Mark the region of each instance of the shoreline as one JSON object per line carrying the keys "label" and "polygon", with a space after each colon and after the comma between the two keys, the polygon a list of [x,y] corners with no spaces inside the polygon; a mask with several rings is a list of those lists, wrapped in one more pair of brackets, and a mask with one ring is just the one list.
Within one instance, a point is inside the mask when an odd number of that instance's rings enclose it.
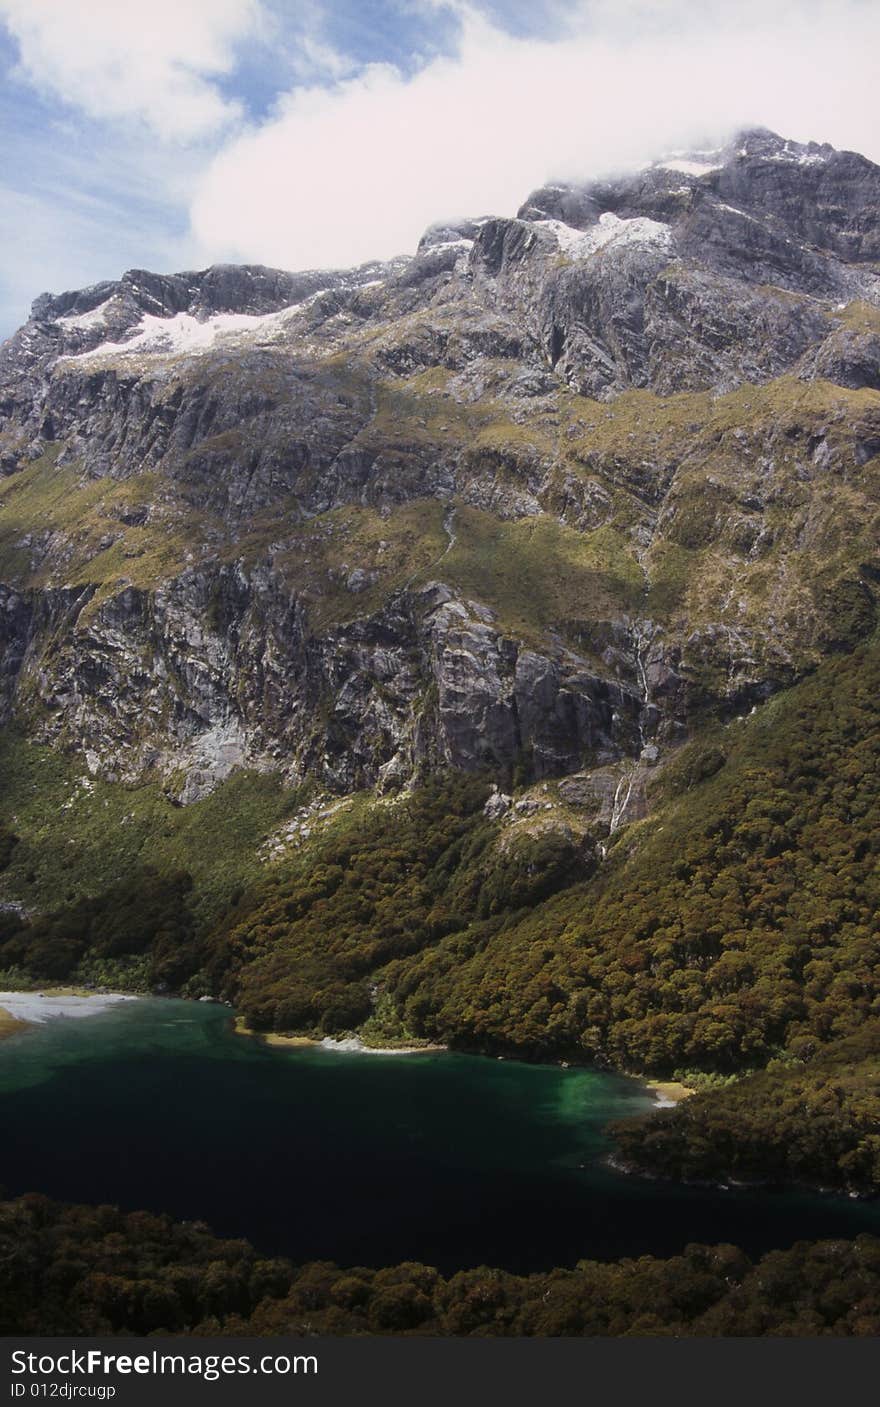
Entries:
{"label": "shoreline", "polygon": [[4,1006],[0,1005],[0,1041],[13,1037],[30,1028],[33,1023],[21,1020],[10,1013]]}
{"label": "shoreline", "polygon": [[274,1048],[306,1048],[323,1049],[331,1052],[389,1056],[440,1053],[449,1050],[446,1045],[439,1044],[413,1045],[397,1047],[374,1047],[365,1045],[358,1036],[339,1040],[329,1037],[320,1039],[302,1035],[283,1035],[278,1033],[257,1031],[249,1027],[243,1017],[237,1015],[233,1020],[233,1030],[235,1034],[249,1037]]}
{"label": "shoreline", "polygon": [[668,1081],[645,1079],[637,1075],[645,1088],[655,1099],[655,1108],[671,1108],[696,1094],[697,1090],[678,1081]]}
{"label": "shoreline", "polygon": [[[140,999],[133,994],[88,991],[80,988],[66,987],[47,987],[38,990],[24,991],[0,991],[0,1038],[16,1035],[27,1029],[58,1019],[81,1019],[100,1014],[118,1004]],[[15,1023],[10,1030],[9,1022]]]}
{"label": "shoreline", "polygon": [[[120,1003],[140,1000],[144,994],[97,991],[74,985],[59,985],[27,990],[0,991],[0,1042],[53,1019],[86,1017],[99,1014]],[[243,1016],[232,1014],[231,1023],[233,1034],[245,1036],[277,1049],[316,1049],[334,1053],[385,1056],[396,1056],[447,1053],[449,1045],[436,1042],[395,1046],[369,1046],[358,1036],[335,1038],[259,1031],[249,1026]],[[627,1071],[618,1071],[627,1078],[637,1080],[654,1099],[654,1109],[671,1108],[697,1093],[696,1089],[679,1081],[653,1079]],[[564,1069],[572,1068],[568,1061],[554,1062]]]}
{"label": "shoreline", "polygon": [[340,1040],[327,1037],[316,1043],[319,1048],[335,1052],[390,1056],[440,1053],[448,1051],[448,1045],[436,1043],[390,1047],[375,1047],[365,1045],[359,1037],[344,1038]]}
{"label": "shoreline", "polygon": [[244,1018],[240,1016],[232,1016],[232,1029],[234,1034],[250,1038],[272,1047],[303,1048],[314,1046],[318,1043],[313,1038],[305,1036],[286,1036],[272,1032],[260,1032],[248,1026]]}

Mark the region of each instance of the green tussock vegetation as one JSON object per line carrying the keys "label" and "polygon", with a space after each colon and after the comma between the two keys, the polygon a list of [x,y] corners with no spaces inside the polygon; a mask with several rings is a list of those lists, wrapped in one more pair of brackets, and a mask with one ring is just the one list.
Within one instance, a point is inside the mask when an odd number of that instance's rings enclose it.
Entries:
{"label": "green tussock vegetation", "polygon": [[157,781],[129,787],[90,776],[82,762],[7,731],[0,733],[0,815],[4,829],[0,838],[0,853],[7,858],[0,880],[1,897],[22,902],[29,911],[46,912],[107,891],[123,875],[144,867],[163,873],[186,871],[192,878],[195,916],[205,921],[222,909],[236,890],[257,881],[264,869],[258,855],[259,843],[299,805],[300,793],[284,788],[276,777],[238,771],[204,800],[185,808],[176,805]]}
{"label": "green tussock vegetation", "polygon": [[[435,500],[418,499],[382,515],[370,508],[340,508],[304,524],[273,561],[307,606],[314,627],[347,622],[376,612],[407,587],[430,578],[432,568],[441,558],[448,543],[443,528],[444,506]],[[267,525],[268,532],[277,535],[277,521],[273,514]]]}
{"label": "green tussock vegetation", "polygon": [[596,621],[638,609],[644,586],[643,577],[627,543],[611,528],[601,528],[592,533],[580,533],[545,515],[513,521],[502,521],[474,508],[457,507],[454,526],[457,541],[443,562],[443,579],[463,594],[493,607],[505,627],[527,638],[559,622]]}
{"label": "green tussock vegetation", "polygon": [[831,320],[836,323],[841,323],[848,329],[862,333],[880,333],[880,308],[861,300],[847,304],[844,309],[837,309],[828,315]]}
{"label": "green tussock vegetation", "polygon": [[[592,621],[639,608],[645,581],[627,540],[611,526],[589,533],[577,532],[548,515],[506,521],[453,499],[447,506],[434,499],[419,499],[383,514],[364,508],[342,508],[305,523],[273,562],[303,598],[315,627],[348,621],[378,612],[394,596],[438,578],[456,591],[493,609],[505,627],[533,639],[547,627],[575,620]],[[452,507],[455,542],[451,549],[443,518]],[[362,574],[355,588],[348,584],[356,566]],[[273,518],[266,531],[277,535],[277,522]]]}
{"label": "green tussock vegetation", "polygon": [[[154,468],[121,480],[86,477],[79,463],[58,464],[59,444],[0,483],[0,577],[21,587],[64,586],[84,589],[77,628],[85,628],[107,599],[129,586],[148,591],[189,567],[260,566],[268,560],[300,599],[316,631],[378,613],[401,593],[436,575],[495,610],[503,626],[530,638],[554,628],[574,642],[610,615],[640,611],[686,640],[696,632],[700,647],[684,662],[697,685],[712,693],[725,686],[731,660],[724,631],[748,634],[760,666],[791,679],[830,648],[849,648],[871,628],[875,603],[864,573],[876,573],[880,509],[877,461],[859,462],[854,443],[875,433],[879,394],[787,377],[723,395],[685,393],[664,397],[634,390],[605,405],[563,390],[524,407],[490,395],[464,400],[451,373],[439,367],[376,385],[372,408],[364,376],[332,357],[316,375],[322,395],[358,408],[347,453],[382,465],[377,503],[358,502],[303,518],[298,491],[283,494],[232,523],[223,519],[221,484],[246,452],[240,428],[209,436],[171,473]],[[450,552],[432,482],[439,462],[481,484],[502,503],[540,488],[542,514],[518,518],[503,508],[503,518],[457,501],[457,546]],[[256,401],[302,397],[302,384],[275,366],[267,389],[254,369]],[[318,467],[303,468],[301,491],[308,492]],[[708,642],[699,631],[720,623],[725,630]],[[831,459],[812,462],[819,444]]]}
{"label": "green tussock vegetation", "polygon": [[[445,506],[435,500],[418,500],[384,515],[365,509],[342,508],[309,523],[298,532],[295,548],[276,556],[276,564],[302,595],[315,626],[341,623],[378,612],[395,595],[439,578],[459,594],[491,607],[503,627],[535,642],[549,626],[580,621],[592,622],[639,608],[644,579],[627,543],[612,527],[581,534],[547,515],[506,522],[457,501]],[[443,523],[447,508],[455,508],[451,526],[457,540],[451,548]],[[362,575],[355,590],[348,584],[356,565]]]}
{"label": "green tussock vegetation", "polygon": [[[193,549],[201,537],[218,535],[218,525],[207,512],[197,511],[168,491],[157,472],[145,472],[120,482],[108,477],[87,477],[78,463],[57,464],[61,445],[55,444],[20,471],[0,481],[0,578],[26,588],[52,587],[83,588],[88,592],[77,620],[81,629],[107,599],[129,586],[147,591],[180,573],[194,556]],[[54,546],[47,554],[44,545],[50,541]]]}

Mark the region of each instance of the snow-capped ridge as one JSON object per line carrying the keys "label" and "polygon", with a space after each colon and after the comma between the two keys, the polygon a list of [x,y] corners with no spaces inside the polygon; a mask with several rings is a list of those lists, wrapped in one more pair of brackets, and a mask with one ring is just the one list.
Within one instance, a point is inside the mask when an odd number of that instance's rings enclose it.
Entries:
{"label": "snow-capped ridge", "polygon": [[183,311],[168,318],[146,313],[125,340],[104,342],[85,351],[63,357],[58,360],[83,362],[110,357],[195,355],[213,350],[219,343],[250,337],[260,341],[271,341],[281,336],[291,315],[301,310],[305,303],[320,295],[315,293],[312,298],[269,314],[221,314],[200,318]]}
{"label": "snow-capped ridge", "polygon": [[839,153],[828,143],[820,144],[814,141],[803,143],[782,137],[771,129],[756,128],[743,131],[737,134],[724,152],[724,163],[745,158],[759,158],[791,165],[808,166],[822,165]]}
{"label": "snow-capped ridge", "polygon": [[681,156],[677,154],[656,163],[652,169],[664,170],[699,178],[721,169],[722,161],[701,160],[695,159],[695,155]]}
{"label": "snow-capped ridge", "polygon": [[602,214],[595,225],[583,232],[558,220],[546,219],[534,221],[535,225],[551,232],[556,238],[560,248],[568,257],[576,259],[587,258],[605,248],[632,245],[652,246],[666,250],[670,249],[672,244],[672,231],[668,224],[645,217],[621,218],[609,211]]}
{"label": "snow-capped ridge", "polygon": [[93,309],[80,313],[63,314],[55,320],[66,329],[75,330],[88,330],[106,323],[108,312],[113,302],[112,298],[106,300]]}

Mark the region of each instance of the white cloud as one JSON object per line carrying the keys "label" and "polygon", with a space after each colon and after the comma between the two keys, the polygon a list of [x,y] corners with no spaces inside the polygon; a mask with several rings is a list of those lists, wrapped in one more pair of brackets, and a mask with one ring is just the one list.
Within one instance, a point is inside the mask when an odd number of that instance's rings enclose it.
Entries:
{"label": "white cloud", "polygon": [[200,139],[240,115],[240,108],[221,94],[213,81],[233,69],[236,43],[259,33],[263,17],[259,0],[150,0],[149,5],[132,4],[125,0],[0,0],[0,15],[19,44],[23,73],[37,86],[55,93],[94,117],[109,119],[142,118],[162,139]]}
{"label": "white cloud", "polygon": [[262,127],[239,134],[211,161],[192,202],[193,231],[207,258],[240,258],[293,267],[341,265],[413,249],[422,230],[433,220],[464,214],[511,213],[531,188],[553,177],[589,175],[642,163],[669,149],[715,141],[744,125],[766,125],[798,139],[830,140],[880,159],[880,110],[876,102],[876,55],[880,46],[880,7],[865,0],[786,0],[781,3],[673,0],[597,0],[565,8],[567,32],[554,40],[515,39],[460,4],[461,40],[455,57],[434,59],[409,79],[389,66],[373,65],[354,77],[291,92]]}

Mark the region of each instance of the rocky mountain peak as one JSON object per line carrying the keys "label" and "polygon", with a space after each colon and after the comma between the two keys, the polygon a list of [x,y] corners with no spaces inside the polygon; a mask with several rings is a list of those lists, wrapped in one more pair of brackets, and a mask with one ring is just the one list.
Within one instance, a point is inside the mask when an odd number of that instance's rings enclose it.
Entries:
{"label": "rocky mountain peak", "polygon": [[784,161],[804,165],[826,160],[835,155],[835,148],[827,143],[820,144],[814,141],[803,144],[786,138],[768,128],[757,127],[739,130],[723,150],[723,154],[727,161],[748,158]]}
{"label": "rocky mountain peak", "polygon": [[95,770],[182,776],[180,799],[193,801],[242,764],[319,778],[335,790],[398,784],[441,765],[544,777],[599,767],[613,796],[624,773],[613,825],[639,801],[642,773],[709,710],[724,716],[759,701],[874,622],[878,523],[871,467],[880,451],[880,278],[873,256],[880,228],[880,169],[860,156],[758,130],[740,134],[722,150],[670,153],[643,171],[583,185],[554,183],[532,193],[515,217],[489,216],[432,225],[413,256],[347,271],[288,271],[227,265],[170,275],[131,270],[119,280],[37,300],[30,320],[0,352],[0,710],[45,739],[86,749]]}
{"label": "rocky mountain peak", "polygon": [[129,270],[119,279],[60,294],[43,293],[33,302],[29,327],[32,336],[38,335],[55,355],[75,355],[105,344],[120,346],[161,330],[156,323],[167,320],[170,343],[194,348],[202,341],[192,324],[203,325],[222,317],[256,319],[299,305],[323,292],[362,287],[388,268],[384,264],[370,263],[357,269],[344,271],[322,270],[292,273],[259,265],[216,264],[203,270],[165,275],[139,269]]}
{"label": "rocky mountain peak", "polygon": [[312,291],[323,282],[318,275],[295,275],[257,265],[215,265],[204,270],[165,275],[139,269],[126,271],[119,280],[99,283],[83,290],[58,294],[44,293],[34,301],[31,316],[34,321],[51,323],[85,317],[109,302],[155,316],[172,316],[180,312],[208,315],[215,312],[259,313],[273,311],[292,302],[306,288]]}
{"label": "rocky mountain peak", "polygon": [[877,228],[880,205],[880,168],[856,153],[836,151],[830,144],[796,143],[764,128],[742,131],[721,149],[671,152],[640,172],[582,183],[554,183],[532,193],[518,212],[518,218],[531,221],[556,220],[576,230],[586,230],[608,211],[626,219],[640,215],[679,223],[713,200],[712,217],[722,223],[725,204],[778,223],[810,243],[851,260],[877,260]]}

